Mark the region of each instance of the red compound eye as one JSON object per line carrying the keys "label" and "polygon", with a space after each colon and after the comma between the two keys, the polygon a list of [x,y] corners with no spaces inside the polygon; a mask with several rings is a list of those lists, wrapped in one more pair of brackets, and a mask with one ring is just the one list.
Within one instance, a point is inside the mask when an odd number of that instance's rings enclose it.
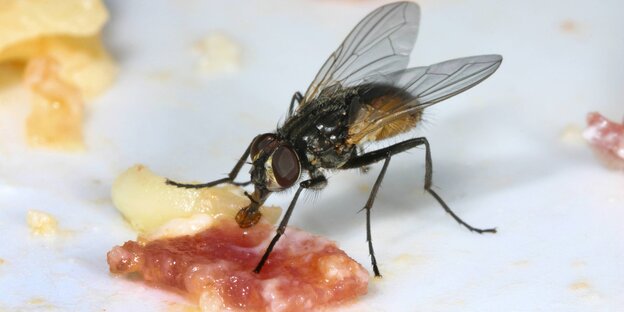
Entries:
{"label": "red compound eye", "polygon": [[299,178],[301,167],[297,154],[290,146],[279,146],[273,154],[272,159],[272,165],[273,173],[277,183],[283,188],[287,188],[293,185]]}

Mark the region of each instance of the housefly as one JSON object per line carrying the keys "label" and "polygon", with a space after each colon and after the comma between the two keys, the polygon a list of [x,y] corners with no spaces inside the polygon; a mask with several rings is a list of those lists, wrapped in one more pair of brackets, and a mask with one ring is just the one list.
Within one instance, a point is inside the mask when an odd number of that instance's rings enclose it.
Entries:
{"label": "housefly", "polygon": [[[432,161],[430,145],[426,137],[412,138],[385,148],[364,152],[363,144],[393,137],[417,126],[421,120],[424,109],[473,87],[494,73],[502,62],[500,55],[483,55],[453,59],[429,66],[406,68],[417,36],[420,14],[419,6],[411,2],[395,2],[380,7],[363,18],[324,64],[303,96],[297,91],[292,98],[286,121],[273,132],[261,134],[254,138],[227,177],[203,184],[185,184],[167,180],[168,184],[186,188],[203,188],[225,183],[242,185],[253,183],[255,192],[247,194],[251,203],[237,213],[236,220],[241,228],[252,227],[262,217],[259,208],[272,193],[296,187],[296,191],[278,227],[276,233],[254,271],[260,272],[276,243],[284,232],[301,192],[307,189],[321,190],[328,184],[324,174],[327,170],[363,168],[374,163],[383,162],[382,168],[363,208],[366,212],[367,241],[374,274],[380,276],[372,244],[370,216],[374,201],[391,159],[394,155],[419,146],[425,146],[425,164],[424,187],[455,220],[471,231],[496,233],[495,229],[480,229],[471,226],[458,217],[432,188]],[[251,158],[250,182],[238,183],[234,181],[248,158]]]}

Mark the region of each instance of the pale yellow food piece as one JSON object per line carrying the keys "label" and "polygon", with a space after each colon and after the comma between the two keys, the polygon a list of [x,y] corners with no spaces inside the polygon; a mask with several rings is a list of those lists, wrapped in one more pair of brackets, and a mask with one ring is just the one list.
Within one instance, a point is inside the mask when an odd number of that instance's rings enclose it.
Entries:
{"label": "pale yellow food piece", "polygon": [[0,53],[0,62],[12,62],[26,64],[33,59],[42,58],[49,58],[58,63],[58,69],[59,79],[78,88],[83,96],[88,100],[100,94],[111,85],[117,73],[117,69],[112,59],[103,46],[99,34],[86,37],[56,36],[37,38],[19,43],[12,46]]}
{"label": "pale yellow food piece", "polygon": [[[108,17],[108,13],[101,0],[74,0],[52,1],[30,0],[0,0],[0,63],[11,63],[24,69],[24,74],[14,70],[1,72],[6,76],[21,75],[31,92],[33,110],[27,122],[28,142],[32,145],[66,149],[82,149],[83,145],[82,134],[83,108],[85,100],[91,99],[110,86],[116,74],[116,67],[101,43],[100,32]],[[13,78],[3,77],[3,81],[13,81]]]}
{"label": "pale yellow food piece", "polygon": [[26,126],[27,136],[30,144],[34,146],[42,146],[55,147],[69,150],[82,148],[83,136],[82,138],[83,103],[82,97],[79,89],[60,78],[59,73],[59,64],[54,59],[47,57],[41,57],[30,60],[24,74],[25,84],[33,91],[32,98],[32,110],[27,119]]}
{"label": "pale yellow food piece", "polygon": [[108,18],[108,12],[100,0],[67,0],[57,1],[35,0],[0,0],[0,52],[9,46],[19,42],[43,36],[56,35],[62,34],[76,36],[88,36],[98,33]]}
{"label": "pale yellow food piece", "polygon": [[239,71],[241,66],[241,47],[226,35],[219,33],[212,33],[197,41],[192,49],[199,55],[199,62],[198,66],[201,72],[209,74],[228,73],[233,73]]}
{"label": "pale yellow food piece", "polygon": [[172,219],[155,229],[148,232],[141,233],[139,240],[142,241],[149,241],[158,239],[176,237],[189,235],[193,235],[211,227],[217,223],[220,217],[216,217],[216,218],[204,213],[197,213],[192,216]]}
{"label": "pale yellow food piece", "polygon": [[[199,189],[187,189],[165,184],[166,179],[156,175],[143,165],[136,165],[120,175],[115,181],[112,188],[112,199],[115,206],[135,229],[141,233],[148,233],[153,231],[173,219],[195,217],[195,226],[200,226],[204,222],[209,225],[211,220],[223,217],[233,219],[238,211],[249,204],[249,200],[243,193],[240,187],[229,185]],[[275,223],[281,212],[281,208],[273,207],[262,207],[261,212],[268,222]],[[210,218],[202,220],[197,218],[196,214],[207,214]],[[166,231],[175,232],[175,226]]]}
{"label": "pale yellow food piece", "polygon": [[47,213],[39,211],[33,210],[29,210],[27,214],[27,223],[32,233],[36,235],[49,236],[57,233],[58,227],[58,223],[56,219],[51,215]]}

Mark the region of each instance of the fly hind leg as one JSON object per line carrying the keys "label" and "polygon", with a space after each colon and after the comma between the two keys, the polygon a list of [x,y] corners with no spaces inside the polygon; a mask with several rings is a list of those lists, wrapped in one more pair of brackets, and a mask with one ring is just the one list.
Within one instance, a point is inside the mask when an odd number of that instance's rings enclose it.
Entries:
{"label": "fly hind leg", "polygon": [[354,158],[345,163],[340,169],[348,169],[359,168],[384,160],[384,165],[374,185],[367,202],[363,209],[366,209],[367,227],[367,239],[373,270],[376,276],[381,276],[378,269],[372,243],[372,239],[370,221],[370,213],[375,198],[388,166],[390,160],[392,156],[416,147],[422,145],[426,146],[425,165],[426,168],[424,189],[433,196],[447,213],[448,213],[459,223],[471,231],[479,233],[496,233],[496,228],[485,229],[481,229],[473,227],[458,217],[432,188],[432,160],[429,143],[425,137],[421,137],[404,141],[385,148],[369,152]]}
{"label": "fly hind leg", "polygon": [[371,258],[371,262],[373,269],[373,271],[376,277],[381,277],[380,271],[379,271],[372,243],[371,224],[370,219],[372,207],[373,204],[380,186],[383,179],[387,170],[391,157],[389,154],[385,159],[383,166],[373,187],[370,194],[368,199],[363,209],[366,210],[366,216],[367,242],[369,250],[369,254]]}
{"label": "fly hind leg", "polygon": [[479,233],[496,233],[496,228],[482,229],[473,227],[464,221],[456,215],[436,192],[432,188],[432,160],[429,142],[425,137],[420,137],[404,141],[385,148],[373,151],[359,156],[350,160],[339,169],[346,169],[359,168],[363,166],[369,165],[385,159],[389,157],[421,145],[425,145],[425,170],[426,168],[424,189],[435,198],[445,211],[451,215],[456,221],[471,231]]}
{"label": "fly hind leg", "polygon": [[480,229],[472,226],[465,222],[455,214],[436,192],[432,189],[433,171],[433,163],[431,159],[431,149],[429,146],[429,141],[424,137],[407,140],[384,148],[361,155],[350,160],[339,169],[347,169],[358,168],[372,164],[385,159],[389,157],[416,147],[421,145],[425,145],[425,190],[434,197],[442,207],[447,212],[460,224],[464,226],[471,231],[479,233],[496,233],[496,228],[486,229]]}

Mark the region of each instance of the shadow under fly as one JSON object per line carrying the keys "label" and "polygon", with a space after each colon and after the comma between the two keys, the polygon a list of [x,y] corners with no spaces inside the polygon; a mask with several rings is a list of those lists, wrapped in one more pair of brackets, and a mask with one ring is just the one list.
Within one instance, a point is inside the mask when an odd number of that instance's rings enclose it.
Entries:
{"label": "shadow under fly", "polygon": [[[408,131],[419,124],[424,109],[473,87],[494,73],[502,62],[500,55],[484,55],[460,58],[422,67],[406,68],[417,36],[420,14],[419,5],[409,2],[396,2],[379,7],[360,21],[322,67],[305,94],[297,92],[293,95],[285,122],[274,132],[262,134],[255,137],[227,177],[203,184],[185,184],[167,180],[168,184],[186,188],[203,188],[225,183],[244,185],[254,183],[254,193],[247,195],[251,202],[247,207],[242,207],[235,218],[240,227],[251,227],[261,219],[259,208],[271,194],[298,186],[271,242],[254,270],[259,273],[280,237],[284,232],[301,192],[307,189],[319,190],[327,186],[326,171],[362,168],[374,163],[384,162],[365,204],[368,247],[375,276],[381,276],[376,261],[372,242],[370,213],[376,196],[392,157],[399,153],[421,146],[425,147],[425,190],[458,222],[471,231],[496,233],[496,229],[481,229],[473,227],[458,217],[432,188],[432,159],[430,145],[426,137],[412,138],[378,150],[363,152],[361,148],[365,143],[383,140]],[[250,181],[241,183],[234,181],[248,158],[251,158]]]}

